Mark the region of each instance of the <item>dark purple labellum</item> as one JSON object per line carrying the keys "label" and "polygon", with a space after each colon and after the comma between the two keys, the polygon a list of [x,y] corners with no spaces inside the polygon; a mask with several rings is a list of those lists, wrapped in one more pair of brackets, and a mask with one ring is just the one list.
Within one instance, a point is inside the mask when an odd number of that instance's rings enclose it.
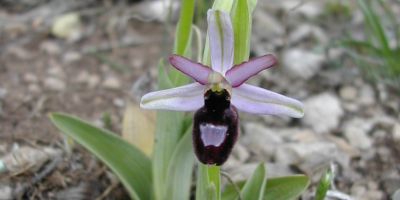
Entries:
{"label": "dark purple labellum", "polygon": [[193,135],[193,145],[198,159],[205,164],[209,164],[222,165],[227,159],[238,137],[238,114],[236,108],[230,104],[230,94],[225,90],[218,92],[213,92],[209,90],[204,94],[205,101],[205,105],[196,112],[194,116]]}

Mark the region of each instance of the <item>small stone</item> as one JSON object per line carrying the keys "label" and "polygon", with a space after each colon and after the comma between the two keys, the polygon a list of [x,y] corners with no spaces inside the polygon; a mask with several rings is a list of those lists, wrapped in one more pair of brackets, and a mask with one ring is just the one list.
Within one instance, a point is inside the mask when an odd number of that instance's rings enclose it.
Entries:
{"label": "small stone", "polygon": [[[280,117],[274,116],[265,115],[261,116],[266,125],[270,127],[287,127],[290,122],[291,122],[292,118],[285,116],[278,116]],[[261,85],[259,84],[253,84],[256,85]]]}
{"label": "small stone", "polygon": [[373,181],[369,181],[368,184],[368,188],[371,190],[377,190],[379,188],[379,184]]}
{"label": "small stone", "polygon": [[296,29],[292,31],[290,35],[289,36],[289,41],[292,43],[297,43],[303,41],[307,38],[312,37],[316,39],[319,42],[323,44],[327,44],[328,42],[328,38],[326,34],[320,27],[310,24],[301,24],[300,26],[296,27]]}
{"label": "small stone", "polygon": [[63,39],[74,40],[77,34],[81,32],[81,22],[80,17],[78,13],[67,13],[60,16],[59,16],[55,19],[53,24],[51,28],[51,31],[53,35]]}
{"label": "small stone", "polygon": [[[159,1],[139,1],[132,9],[132,13],[135,13],[132,17],[141,21],[147,22],[152,21],[164,22],[169,17],[174,20],[177,18],[177,15],[179,7],[179,3],[174,1],[165,1],[167,2]],[[165,8],[169,8],[171,10],[170,11],[166,12]],[[172,15],[169,15],[169,12],[171,12]]]}
{"label": "small stone", "polygon": [[283,130],[279,132],[279,134],[285,136],[283,137],[287,137],[289,141],[293,142],[297,142],[304,143],[317,141],[318,139],[316,135],[312,130],[308,129],[283,129]]}
{"label": "small stone", "polygon": [[382,175],[383,188],[385,192],[389,194],[393,194],[394,192],[400,188],[400,176],[399,171],[398,173],[396,169],[390,169],[392,170],[385,171]]}
{"label": "small stone", "polygon": [[344,135],[351,145],[358,148],[362,150],[366,150],[372,147],[372,139],[368,136],[368,132],[372,129],[373,125],[370,120],[363,119],[359,118],[356,118],[346,122],[344,126]]}
{"label": "small stone", "polygon": [[136,58],[134,59],[133,59],[130,61],[131,65],[134,69],[143,69],[145,65],[145,60],[140,58]]}
{"label": "small stone", "polygon": [[63,62],[66,63],[72,63],[78,61],[82,58],[82,56],[79,52],[73,51],[69,51],[65,53],[63,57]]}
{"label": "small stone", "polygon": [[26,49],[19,46],[11,46],[8,50],[7,54],[9,54],[16,57],[17,58],[21,60],[25,60],[32,59],[34,57],[31,51],[27,50]]}
{"label": "small stone", "polygon": [[254,17],[253,15],[255,27],[254,28],[254,33],[258,36],[262,38],[266,38],[277,37],[281,36],[285,34],[285,29],[282,25],[274,16],[269,14],[269,13],[262,9],[256,9],[254,12]]}
{"label": "small stone", "polygon": [[[65,76],[64,70],[59,66],[54,66],[56,67],[52,67],[47,70],[48,74],[54,77],[60,78],[64,78]],[[58,65],[57,63],[56,65]]]}
{"label": "small stone", "polygon": [[393,200],[399,200],[400,198],[400,189],[399,189],[397,190],[396,190],[392,197]]}
{"label": "small stone", "polygon": [[351,193],[354,198],[354,199],[371,200],[377,200],[384,199],[384,193],[381,191],[368,188],[368,189],[363,185],[356,183],[358,184],[354,184],[351,189]]}
{"label": "small stone", "polygon": [[348,102],[344,101],[346,102],[342,102],[343,109],[346,111],[351,113],[351,112],[355,113],[356,112],[360,109],[360,105],[355,101],[356,102]]}
{"label": "small stone", "polygon": [[77,75],[76,82],[82,84],[87,84],[89,88],[93,88],[98,85],[98,84],[100,81],[100,77],[94,74],[90,74],[86,71],[82,71]]}
{"label": "small stone", "polygon": [[356,88],[352,86],[345,86],[339,89],[341,90],[339,92],[340,96],[343,100],[352,101],[356,100],[357,98],[357,88]]}
{"label": "small stone", "polygon": [[376,148],[376,155],[381,158],[382,161],[385,162],[391,162],[391,153],[390,149],[385,146],[380,146]]}
{"label": "small stone", "polygon": [[296,13],[303,15],[308,18],[312,19],[317,17],[321,15],[324,11],[323,5],[321,2],[315,1],[304,3],[298,4],[300,3],[296,0],[286,0],[284,1],[279,1],[281,5],[281,9],[282,8],[286,11],[292,13]]}
{"label": "small stone", "polygon": [[5,200],[9,199],[13,199],[13,190],[10,186],[6,186],[2,185],[0,187],[0,199]]}
{"label": "small stone", "polygon": [[337,60],[341,59],[342,55],[346,54],[345,53],[345,50],[342,48],[338,48],[332,47],[326,50],[328,50],[328,59],[331,60]]}
{"label": "small stone", "polygon": [[44,80],[44,84],[45,88],[55,91],[61,91],[65,90],[66,86],[66,83],[63,81],[59,79],[53,77],[49,77]]}
{"label": "small stone", "polygon": [[253,16],[253,25],[254,23],[253,29],[254,37],[252,37],[251,42],[253,48],[253,52],[254,52],[256,56],[260,56],[265,55],[266,52],[274,51],[277,47],[281,47],[285,44],[284,37],[285,32],[285,28],[282,23],[277,20],[275,16],[270,14],[266,10],[262,9],[255,9]]}
{"label": "small stone", "polygon": [[120,89],[121,85],[120,81],[115,77],[114,76],[110,76],[108,77],[104,80],[102,84],[103,86],[104,87],[108,89]]}
{"label": "small stone", "polygon": [[358,100],[361,105],[367,106],[374,105],[375,103],[375,93],[372,87],[366,84],[362,86],[360,90],[360,95]]}
{"label": "small stone", "polygon": [[368,190],[366,194],[362,196],[364,197],[360,199],[370,200],[373,200],[384,199],[384,195],[385,196],[383,192],[378,190]]}
{"label": "small stone", "polygon": [[33,172],[37,170],[47,161],[52,158],[61,156],[62,153],[61,150],[47,147],[41,149],[28,147],[22,147],[15,150],[1,158],[1,160],[4,164],[8,172],[14,172],[19,171],[26,168],[26,166],[31,166],[29,169],[33,171]]}
{"label": "small stone", "polygon": [[352,186],[351,190],[351,194],[354,198],[355,196],[355,199],[360,199],[361,196],[366,193],[367,189],[366,187],[360,185],[356,185],[356,184]]}
{"label": "small stone", "polygon": [[5,155],[3,154],[6,153],[8,146],[7,144],[0,144],[0,156],[1,156]]}
{"label": "small stone", "polygon": [[40,89],[39,85],[35,84],[29,84],[28,87],[29,92],[33,94],[39,94],[41,91],[41,87]]}
{"label": "small stone", "polygon": [[56,42],[48,40],[47,40],[43,42],[42,42],[40,46],[40,49],[46,53],[50,55],[57,55],[61,54],[61,48]]}
{"label": "small stone", "polygon": [[115,98],[114,100],[113,98],[113,104],[118,107],[124,107],[125,105],[125,101],[123,99],[119,98]]}
{"label": "small stone", "polygon": [[323,168],[333,161],[340,163],[343,167],[347,167],[350,161],[350,158],[342,152],[338,150],[337,146],[333,143],[321,141],[315,141],[317,142],[299,143],[291,143],[287,144],[279,145],[276,151],[275,158],[276,162],[289,165],[295,165],[299,167],[302,171],[308,174],[312,174],[318,172]]}
{"label": "small stone", "polygon": [[94,74],[93,74],[89,76],[87,82],[89,88],[94,88],[98,85],[100,81],[100,77]]}
{"label": "small stone", "polygon": [[7,93],[7,90],[4,88],[0,88],[0,99],[4,99]]}
{"label": "small stone", "polygon": [[317,133],[327,133],[332,130],[338,127],[340,120],[340,118],[344,115],[340,102],[336,96],[330,93],[323,93],[316,96],[311,97],[304,102],[305,106],[305,115],[303,119],[304,124],[308,125]]}
{"label": "small stone", "polygon": [[250,147],[249,149],[250,151],[264,159],[270,157],[274,154],[275,151],[277,146],[282,143],[282,139],[274,130],[257,123],[248,123],[244,125],[244,130],[245,134],[241,137],[240,143],[241,143],[245,146]]}
{"label": "small stone", "polygon": [[378,126],[381,127],[385,127],[389,129],[390,128],[398,121],[397,119],[390,116],[386,114],[387,113],[380,108],[374,111],[376,115],[373,117],[370,123],[372,125]]}
{"label": "small stone", "polygon": [[237,169],[237,167],[242,165],[244,163],[239,162],[234,156],[229,156],[228,160],[222,165],[222,169],[226,171],[230,171],[236,169]]}
{"label": "small stone", "polygon": [[392,133],[393,137],[394,140],[398,142],[400,142],[400,123],[396,123],[393,127]]}
{"label": "small stone", "polygon": [[76,80],[77,83],[82,83],[82,84],[86,83],[89,78],[89,74],[88,72],[84,70],[85,71],[80,71],[78,75],[77,75],[75,80]]}
{"label": "small stone", "polygon": [[379,83],[377,84],[378,94],[380,102],[387,102],[389,97],[389,93],[387,88],[385,84],[383,83]]}
{"label": "small stone", "polygon": [[228,173],[232,175],[231,179],[235,181],[241,181],[246,180],[249,178],[256,168],[258,164],[259,163],[245,163],[247,164],[239,165],[235,168],[231,168],[230,172]]}
{"label": "small stone", "polygon": [[23,77],[23,80],[28,83],[36,83],[38,82],[38,78],[35,74],[29,73],[25,73]]}
{"label": "small stone", "polygon": [[317,73],[322,66],[324,59],[324,55],[311,52],[307,50],[298,48],[294,48],[288,50],[283,53],[283,64],[285,68],[289,75],[295,78],[301,78],[305,80],[309,79]]}
{"label": "small stone", "polygon": [[272,177],[277,177],[288,176],[293,174],[293,172],[288,165],[283,164],[279,163],[266,163],[267,175],[267,177],[271,178]]}
{"label": "small stone", "polygon": [[358,157],[360,155],[360,151],[356,148],[351,145],[344,139],[340,137],[337,137],[333,135],[327,135],[327,139],[332,142],[336,144],[337,147],[348,155],[352,158]]}
{"label": "small stone", "polygon": [[239,162],[244,163],[250,156],[250,155],[246,147],[244,147],[241,143],[237,143],[234,147],[232,151],[232,156],[236,158]]}
{"label": "small stone", "polygon": [[387,132],[384,130],[380,129],[376,129],[376,131],[375,129],[371,135],[373,136],[373,139],[381,140],[383,141],[387,136]]}

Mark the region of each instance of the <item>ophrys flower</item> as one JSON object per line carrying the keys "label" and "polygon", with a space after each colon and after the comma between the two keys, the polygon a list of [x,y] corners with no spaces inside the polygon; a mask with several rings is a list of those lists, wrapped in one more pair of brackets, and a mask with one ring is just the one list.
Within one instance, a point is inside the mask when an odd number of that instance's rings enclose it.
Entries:
{"label": "ophrys flower", "polygon": [[276,65],[276,58],[270,54],[255,58],[237,65],[233,65],[234,43],[233,32],[230,17],[227,13],[215,10],[208,10],[208,30],[211,55],[211,68],[181,56],[173,55],[169,57],[170,64],[183,73],[192,78],[197,82],[178,87],[149,93],[143,96],[141,102],[141,107],[148,109],[160,109],[182,111],[196,111],[194,119],[193,132],[193,142],[198,159],[205,164],[215,164],[220,165],[224,163],[229,155],[238,135],[238,115],[237,110],[255,114],[303,117],[303,104],[296,100],[259,87],[243,83],[248,79],[263,70]]}

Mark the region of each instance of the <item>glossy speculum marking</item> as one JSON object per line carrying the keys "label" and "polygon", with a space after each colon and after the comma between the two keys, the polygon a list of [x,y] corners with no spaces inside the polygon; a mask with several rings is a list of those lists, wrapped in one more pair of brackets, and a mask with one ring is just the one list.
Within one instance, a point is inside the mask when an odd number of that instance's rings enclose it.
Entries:
{"label": "glossy speculum marking", "polygon": [[222,165],[227,160],[236,141],[238,136],[238,113],[235,107],[230,102],[230,93],[224,89],[220,91],[216,91],[208,90],[204,96],[204,106],[197,110],[194,116],[193,137],[193,144],[197,158],[204,164],[214,165]]}

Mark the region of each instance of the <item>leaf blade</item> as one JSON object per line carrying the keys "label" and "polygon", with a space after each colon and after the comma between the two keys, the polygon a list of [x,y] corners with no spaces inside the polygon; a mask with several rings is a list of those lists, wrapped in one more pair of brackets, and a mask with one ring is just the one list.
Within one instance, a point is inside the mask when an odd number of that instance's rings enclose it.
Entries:
{"label": "leaf blade", "polygon": [[315,198],[317,200],[324,200],[332,182],[334,177],[332,172],[333,171],[327,170],[321,179],[319,183],[316,191]]}
{"label": "leaf blade", "polygon": [[[183,0],[182,3],[180,15],[178,22],[177,27],[175,34],[174,53],[175,54],[183,56],[188,56],[189,48],[191,43],[192,29],[192,23],[194,14],[195,0]],[[182,73],[175,69],[172,69],[170,76],[172,81],[175,86],[178,86],[187,83],[190,79],[182,74]]]}
{"label": "leaf blade", "polygon": [[264,200],[271,200],[269,199],[278,200],[289,200],[294,199],[301,195],[302,192],[308,187],[309,183],[308,177],[307,177],[303,175],[297,175],[295,176],[291,176],[275,178],[268,179],[268,181],[266,185],[266,189],[264,195]]}
{"label": "leaf blade", "polygon": [[247,180],[241,191],[241,195],[243,199],[255,199],[262,200],[263,196],[264,196],[265,186],[267,182],[266,172],[265,165],[262,163],[257,166],[250,179]]}
{"label": "leaf blade", "polygon": [[[119,178],[133,199],[152,199],[151,184],[151,161],[139,150],[114,134],[110,132],[93,126],[86,122],[74,117],[65,114],[53,113],[50,118],[54,125],[58,128],[65,134],[71,137],[94,154],[109,167],[110,167]],[[111,148],[114,151],[110,151]]]}
{"label": "leaf blade", "polygon": [[[303,191],[307,188],[309,184],[309,178],[303,175],[292,175],[294,176],[276,177],[272,178],[268,178],[265,187],[263,198],[265,200],[290,200],[295,199],[300,196]],[[222,200],[233,200],[237,199],[238,195],[233,185],[228,185],[225,189],[223,193]],[[241,181],[235,184],[240,188],[243,188],[245,181]]]}
{"label": "leaf blade", "polygon": [[183,125],[184,115],[181,113],[169,111],[158,111],[157,114],[155,139],[155,143],[153,151],[153,164],[152,168],[153,172],[153,185],[156,199],[162,199],[163,195],[165,186],[166,188],[167,180],[168,168],[173,154],[176,146],[178,143],[183,131]]}
{"label": "leaf blade", "polygon": [[[184,136],[180,140],[172,156],[170,164],[168,170],[167,185],[165,193],[166,195],[165,199],[183,200],[190,199],[190,192],[194,162],[195,161],[194,156],[191,139],[191,127],[189,127]],[[181,188],[178,190],[175,188]]]}
{"label": "leaf blade", "polygon": [[251,19],[249,10],[248,1],[246,0],[237,0],[234,5],[231,14],[232,22],[234,34],[234,64],[239,64],[243,62],[248,60],[249,56],[250,49]]}

